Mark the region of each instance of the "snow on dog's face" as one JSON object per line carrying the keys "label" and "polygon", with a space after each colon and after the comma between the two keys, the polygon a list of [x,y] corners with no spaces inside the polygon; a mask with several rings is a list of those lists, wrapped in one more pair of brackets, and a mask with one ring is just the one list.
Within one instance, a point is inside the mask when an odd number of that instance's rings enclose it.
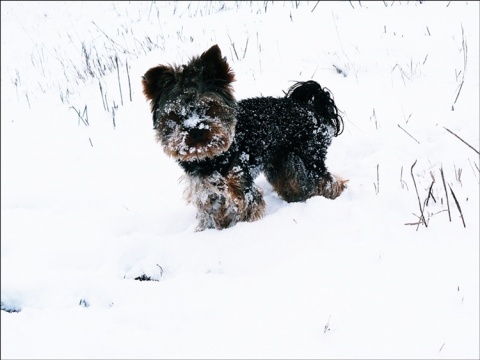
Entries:
{"label": "snow on dog's face", "polygon": [[231,83],[234,79],[234,75],[225,59],[221,57],[221,51],[216,44],[200,56],[192,59],[187,65],[177,66],[168,66],[160,65],[147,71],[142,80],[144,93],[147,99],[151,101],[154,127],[157,132],[157,138],[166,153],[171,156],[182,161],[199,160],[220,154],[229,148],[235,134],[236,119],[235,114],[235,100],[232,93]]}
{"label": "snow on dog's face", "polygon": [[230,146],[234,136],[236,120],[233,108],[225,105],[217,96],[206,96],[194,101],[188,102],[188,105],[180,100],[169,102],[163,107],[156,110],[157,123],[155,127],[157,131],[157,139],[163,146],[165,152],[172,157],[185,161],[212,157],[226,151]]}

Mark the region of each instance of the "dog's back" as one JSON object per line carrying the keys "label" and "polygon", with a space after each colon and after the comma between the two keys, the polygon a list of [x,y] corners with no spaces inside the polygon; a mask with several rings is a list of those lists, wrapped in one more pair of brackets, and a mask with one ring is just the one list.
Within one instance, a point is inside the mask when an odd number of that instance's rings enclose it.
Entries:
{"label": "dog's back", "polygon": [[295,148],[299,151],[307,145],[315,144],[319,148],[326,148],[330,145],[332,137],[341,134],[343,127],[343,121],[333,100],[328,90],[323,88],[316,81],[308,81],[295,83],[282,98],[266,97],[261,97],[245,99],[238,102],[236,134],[237,142],[245,147],[245,151],[256,157],[264,157],[258,160],[259,164],[270,160],[264,158],[268,156],[275,156],[289,149]]}

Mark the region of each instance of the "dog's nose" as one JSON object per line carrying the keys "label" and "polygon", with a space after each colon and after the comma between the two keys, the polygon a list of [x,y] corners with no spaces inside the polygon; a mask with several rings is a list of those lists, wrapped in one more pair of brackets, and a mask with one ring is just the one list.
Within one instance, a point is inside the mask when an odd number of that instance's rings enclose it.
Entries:
{"label": "dog's nose", "polygon": [[204,141],[207,139],[207,135],[208,131],[203,129],[191,129],[189,132],[189,139],[192,143],[196,143]]}

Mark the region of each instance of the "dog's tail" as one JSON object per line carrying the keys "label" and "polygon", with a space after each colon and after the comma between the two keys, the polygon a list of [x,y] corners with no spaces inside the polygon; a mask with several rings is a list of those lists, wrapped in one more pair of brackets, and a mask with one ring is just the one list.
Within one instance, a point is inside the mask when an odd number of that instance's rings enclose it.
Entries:
{"label": "dog's tail", "polygon": [[338,110],[335,104],[332,96],[330,92],[327,88],[323,88],[316,82],[311,80],[304,82],[298,82],[291,86],[286,95],[286,97],[311,105],[314,109],[334,130],[334,136],[340,135],[343,131],[344,125],[343,118],[338,114]]}

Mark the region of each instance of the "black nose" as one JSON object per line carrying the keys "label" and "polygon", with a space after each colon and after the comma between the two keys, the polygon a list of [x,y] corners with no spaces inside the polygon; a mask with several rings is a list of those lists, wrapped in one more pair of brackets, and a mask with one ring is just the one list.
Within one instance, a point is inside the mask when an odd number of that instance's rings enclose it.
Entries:
{"label": "black nose", "polygon": [[201,142],[206,140],[207,138],[208,131],[204,129],[191,129],[189,132],[189,139],[192,143],[196,143]]}

